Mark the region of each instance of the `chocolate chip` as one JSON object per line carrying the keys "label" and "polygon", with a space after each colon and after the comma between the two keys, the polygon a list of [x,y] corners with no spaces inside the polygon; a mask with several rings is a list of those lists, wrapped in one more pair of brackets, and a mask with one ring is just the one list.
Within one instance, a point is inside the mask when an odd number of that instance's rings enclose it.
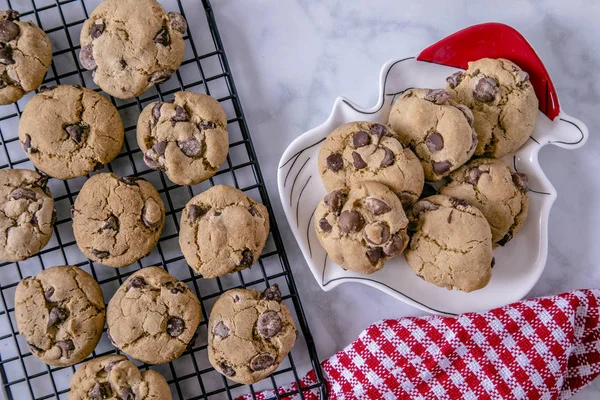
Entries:
{"label": "chocolate chip", "polygon": [[372,245],[381,245],[387,242],[390,238],[390,229],[386,222],[372,222],[365,227],[364,232],[364,237],[367,242]]}
{"label": "chocolate chip", "polygon": [[319,228],[324,232],[329,232],[332,230],[332,226],[331,225],[326,218],[321,218],[319,221]]}
{"label": "chocolate chip", "polygon": [[392,240],[387,243],[383,248],[383,252],[386,256],[391,257],[401,253],[404,248],[404,245],[402,237],[400,234],[397,234],[393,235]]}
{"label": "chocolate chip", "polygon": [[90,28],[90,36],[94,39],[100,37],[103,33],[105,29],[105,25],[102,18],[95,20],[91,27]]}
{"label": "chocolate chip", "polygon": [[252,358],[250,362],[250,366],[251,370],[256,371],[261,371],[267,369],[272,366],[275,362],[275,358],[271,354],[267,353],[261,353]]}
{"label": "chocolate chip", "polygon": [[175,112],[175,116],[173,117],[173,121],[182,122],[189,121],[189,115],[186,109],[180,106],[176,106]]}
{"label": "chocolate chip", "polygon": [[428,134],[425,141],[426,145],[430,152],[436,152],[444,148],[444,142],[443,138],[438,132],[434,131]]}
{"label": "chocolate chip", "polygon": [[144,279],[143,278],[138,276],[135,276],[130,279],[129,280],[128,285],[128,289],[134,288],[136,289],[143,288],[147,285]]}
{"label": "chocolate chip", "polygon": [[136,398],[135,394],[130,386],[126,388],[122,389],[119,393],[120,400],[135,400]]}
{"label": "chocolate chip", "polygon": [[387,147],[383,146],[384,154],[385,152],[384,157],[380,163],[380,167],[385,167],[389,166],[393,164],[395,159],[393,151]]}
{"label": "chocolate chip", "polygon": [[155,104],[152,109],[152,114],[153,118],[157,120],[159,119],[161,115],[161,111],[160,111],[164,103],[163,102],[159,102]]}
{"label": "chocolate chip", "polygon": [[513,237],[512,232],[508,232],[503,238],[497,242],[500,246],[503,246],[507,244],[512,238]]}
{"label": "chocolate chip", "polygon": [[335,172],[339,171],[343,166],[343,160],[342,155],[338,153],[336,153],[329,155],[326,159],[326,161],[328,168]]}
{"label": "chocolate chip", "polygon": [[230,377],[236,376],[235,375],[236,373],[234,369],[226,362],[222,361],[223,362],[219,362],[218,366],[221,371],[225,376]]}
{"label": "chocolate chip", "polygon": [[118,179],[122,182],[128,185],[137,185],[137,181],[144,180],[143,178],[135,176],[128,176]]}
{"label": "chocolate chip", "polygon": [[489,102],[493,101],[498,91],[498,84],[494,79],[490,77],[485,76],[477,82],[473,91],[473,97],[477,100],[483,102]]}
{"label": "chocolate chip", "polygon": [[372,265],[376,265],[383,256],[383,251],[381,247],[375,247],[373,248],[368,248],[366,252],[366,255]]}
{"label": "chocolate chip", "polygon": [[173,72],[168,70],[164,71],[160,71],[153,73],[149,79],[149,82],[154,83],[161,83],[167,81],[172,76]]}
{"label": "chocolate chip", "polygon": [[20,13],[14,10],[9,9],[4,11],[0,14],[0,17],[4,17],[6,20],[10,21],[14,21],[19,20],[20,16]]}
{"label": "chocolate chip", "polygon": [[353,162],[354,167],[357,169],[361,169],[366,167],[368,165],[367,164],[363,159],[360,154],[356,152],[352,152]]}
{"label": "chocolate chip", "polygon": [[170,293],[175,294],[179,294],[184,293],[187,287],[187,286],[180,282],[178,282],[169,289]]}
{"label": "chocolate chip", "polygon": [[154,150],[159,156],[163,156],[165,152],[167,145],[168,141],[164,140],[157,143],[152,146],[152,150]]}
{"label": "chocolate chip", "polygon": [[244,249],[242,253],[242,258],[239,264],[240,267],[249,267],[253,265],[254,261],[254,257],[252,251],[248,249]]}
{"label": "chocolate chip", "polygon": [[255,207],[256,206],[252,205],[248,208],[248,212],[254,217],[260,217],[261,215]]}
{"label": "chocolate chip", "polygon": [[199,205],[190,205],[188,209],[188,217],[191,222],[193,222],[207,213],[210,208],[204,208],[203,206]]}
{"label": "chocolate chip", "polygon": [[177,317],[172,316],[168,319],[167,323],[166,328],[167,333],[172,337],[177,337],[181,335],[184,331],[185,327],[185,323],[182,319]]}
{"label": "chocolate chip", "polygon": [[192,139],[177,141],[177,144],[181,151],[188,157],[194,157],[202,153],[203,148],[201,143],[195,138],[190,138]]}
{"label": "chocolate chip", "polygon": [[485,171],[477,167],[472,167],[466,171],[465,177],[465,181],[470,184],[475,186],[476,185],[477,185],[480,178],[483,174],[488,173],[488,171]]}
{"label": "chocolate chip", "polygon": [[457,71],[445,79],[449,85],[449,87],[453,89],[460,84],[460,83],[463,79],[465,74],[461,71]]}
{"label": "chocolate chip", "polygon": [[495,257],[493,257],[491,263],[491,268],[493,269],[495,265],[496,261],[495,263]]}
{"label": "chocolate chip", "polygon": [[418,217],[422,212],[427,211],[433,211],[438,209],[440,207],[435,204],[427,200],[421,200],[414,205],[412,209],[413,214]]}
{"label": "chocolate chip", "polygon": [[369,145],[371,141],[370,137],[368,133],[364,131],[357,131],[353,136],[353,144],[355,148],[363,147]]}
{"label": "chocolate chip", "polygon": [[474,117],[472,111],[466,106],[462,104],[457,104],[455,107],[461,111],[467,120],[470,126],[473,126],[474,121]]}
{"label": "chocolate chip", "polygon": [[9,65],[14,64],[15,62],[12,56],[12,48],[8,47],[2,47],[4,48],[0,48],[0,64]]}
{"label": "chocolate chip", "polygon": [[13,200],[18,200],[23,199],[27,200],[36,201],[36,194],[32,189],[24,188],[17,188],[11,193],[10,198]]}
{"label": "chocolate chip", "polygon": [[34,151],[31,146],[31,137],[29,134],[25,134],[25,139],[23,143],[23,148],[26,153],[33,152],[35,152]]}
{"label": "chocolate chip", "polygon": [[529,81],[529,75],[527,72],[520,70],[516,72],[516,82],[518,87],[520,87],[524,86],[525,83]]}
{"label": "chocolate chip", "polygon": [[336,189],[325,196],[323,200],[325,204],[332,213],[338,213],[343,206],[346,200],[346,193],[341,189]]}
{"label": "chocolate chip", "polygon": [[448,161],[443,161],[439,162],[435,161],[433,163],[432,161],[432,166],[434,173],[440,175],[445,173],[449,171],[452,164]]}
{"label": "chocolate chip", "polygon": [[0,42],[5,43],[11,41],[16,38],[19,34],[20,30],[17,24],[11,21],[7,20],[0,20]]}
{"label": "chocolate chip", "polygon": [[273,301],[281,302],[282,301],[281,294],[278,284],[276,284],[276,283],[265,289],[262,293],[262,298],[266,300]]}
{"label": "chocolate chip", "polygon": [[230,329],[226,326],[224,322],[220,321],[214,326],[213,330],[213,334],[222,338],[227,338],[230,334]]}
{"label": "chocolate chip", "polygon": [[387,131],[386,127],[384,125],[377,123],[375,123],[371,125],[370,129],[371,133],[375,135],[378,139],[379,142],[385,135],[386,135]]}
{"label": "chocolate chip", "polygon": [[155,35],[154,42],[161,45],[166,46],[168,46],[170,42],[170,38],[169,35],[168,30],[163,28]]}
{"label": "chocolate chip", "polygon": [[49,313],[49,317],[47,327],[51,327],[57,324],[66,320],[68,316],[68,315],[67,311],[61,308],[57,307],[53,307],[50,311]]}
{"label": "chocolate chip", "polygon": [[459,208],[467,208],[470,206],[469,205],[465,200],[454,197],[452,197],[448,200],[450,200],[451,206],[458,209]]}
{"label": "chocolate chip", "polygon": [[105,230],[111,229],[117,231],[119,230],[119,222],[118,218],[114,215],[111,215],[105,222],[100,229]]}
{"label": "chocolate chip", "polygon": [[95,70],[97,67],[94,57],[93,52],[93,44],[89,44],[81,47],[79,55],[79,60],[82,67],[88,70]]}
{"label": "chocolate chip", "polygon": [[210,121],[201,121],[199,124],[199,128],[202,130],[216,129],[217,125],[214,122]]}
{"label": "chocolate chip", "polygon": [[280,332],[282,328],[282,323],[281,319],[278,314],[274,311],[266,311],[259,316],[257,323],[257,332],[265,338],[272,338]]}
{"label": "chocolate chip", "polygon": [[151,229],[155,229],[161,225],[162,219],[160,218],[154,221],[151,220],[152,215],[150,210],[146,205],[144,205],[142,211],[141,219],[145,226]]}
{"label": "chocolate chip", "polygon": [[432,102],[438,105],[441,105],[445,103],[450,99],[450,95],[449,94],[446,90],[442,89],[433,89],[428,91],[428,92],[425,96],[425,100]]}
{"label": "chocolate chip", "polygon": [[362,216],[359,212],[352,210],[347,210],[342,212],[339,218],[338,223],[340,227],[342,233],[346,234],[355,231],[359,231],[364,225],[364,220]]}
{"label": "chocolate chip", "polygon": [[397,193],[397,195],[404,209],[408,209],[414,202],[416,197],[415,195],[407,191],[403,191],[399,193]]}
{"label": "chocolate chip", "polygon": [[45,290],[44,295],[45,300],[49,302],[51,302],[52,296],[53,296],[55,292],[55,288],[53,287],[49,287],[49,288]]}
{"label": "chocolate chip", "polygon": [[523,173],[515,172],[511,174],[513,183],[518,187],[521,191],[526,192],[528,191],[528,176]]}
{"label": "chocolate chip", "polygon": [[84,139],[85,132],[85,128],[79,124],[69,124],[71,125],[66,125],[64,128],[67,133],[72,140],[77,144],[81,144]]}
{"label": "chocolate chip", "polygon": [[169,12],[168,15],[171,23],[171,27],[175,30],[183,34],[187,31],[187,23],[185,19],[180,13],[174,12]]}
{"label": "chocolate chip", "polygon": [[105,251],[94,249],[89,250],[91,251],[92,255],[99,259],[103,259],[109,256],[111,254],[107,251]]}
{"label": "chocolate chip", "polygon": [[60,348],[62,353],[63,358],[64,357],[68,357],[70,356],[72,351],[76,349],[72,340],[68,339],[69,340],[58,341],[56,342],[56,346]]}
{"label": "chocolate chip", "polygon": [[234,297],[233,301],[235,302],[233,303],[238,303],[240,300],[239,296],[236,294]]}
{"label": "chocolate chip", "polygon": [[374,197],[368,197],[362,201],[365,206],[369,211],[375,215],[381,215],[387,213],[391,211],[391,207],[384,201]]}
{"label": "chocolate chip", "polygon": [[97,382],[92,389],[90,389],[88,393],[88,397],[91,399],[106,399],[110,397],[111,397],[111,393],[110,384],[106,382],[102,383]]}
{"label": "chocolate chip", "polygon": [[158,159],[159,157],[154,151],[153,149],[149,149],[144,152],[144,156],[143,159],[145,163],[149,168],[157,170],[163,170],[164,168]]}
{"label": "chocolate chip", "polygon": [[449,214],[447,219],[447,223],[451,224],[450,223],[452,222],[452,218],[454,210],[451,210]]}

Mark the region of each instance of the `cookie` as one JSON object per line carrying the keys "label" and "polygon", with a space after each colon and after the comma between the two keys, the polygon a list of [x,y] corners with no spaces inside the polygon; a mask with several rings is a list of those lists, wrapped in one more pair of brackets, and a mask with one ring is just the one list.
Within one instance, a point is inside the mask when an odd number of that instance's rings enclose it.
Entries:
{"label": "cookie", "polygon": [[482,213],[490,224],[494,246],[504,245],[508,242],[519,232],[527,217],[529,198],[527,194],[528,186],[528,178],[526,174],[515,172],[500,160],[488,158],[483,158],[474,160],[455,171],[450,176],[450,182],[439,190],[441,194],[462,199],[471,205],[477,207]]}
{"label": "cookie", "polygon": [[172,396],[167,382],[161,374],[153,370],[139,371],[135,364],[122,355],[107,355],[90,360],[78,368],[71,379],[68,400],[94,400],[98,399],[119,400],[171,400]]}
{"label": "cookie", "polygon": [[177,92],[173,102],[152,102],[146,106],[140,115],[137,126],[137,141],[144,155],[144,161],[149,168],[163,170],[172,182],[182,185],[193,185],[212,177],[227,157],[229,143],[227,129],[227,118],[225,112],[217,100],[207,95],[190,92]]}
{"label": "cookie", "polygon": [[97,282],[86,272],[76,266],[55,266],[42,271],[36,276],[23,279],[17,286],[15,294],[15,311],[19,333],[25,337],[31,353],[45,363],[54,366],[70,366],[78,363],[87,357],[95,348],[102,334],[105,318],[105,306],[102,292]]}
{"label": "cookie", "polygon": [[181,216],[179,241],[181,249],[189,266],[205,278],[214,278],[251,267],[259,258],[269,233],[269,216],[265,206],[255,201],[236,188],[219,184],[192,198],[186,205]]}
{"label": "cookie", "polygon": [[124,138],[124,128],[117,109],[106,98],[92,90],[78,86],[63,85],[45,89],[31,99],[24,108],[19,125],[19,138],[24,151],[38,169],[57,179],[69,179],[85,175],[95,170],[102,168],[116,157],[122,146]]}
{"label": "cookie", "polygon": [[253,384],[265,378],[275,371],[294,345],[297,335],[297,331],[290,311],[281,301],[281,295],[278,286],[275,284],[261,293],[257,290],[233,289],[223,293],[215,303],[210,314],[208,328],[208,351],[209,361],[217,371],[233,381],[244,384]]}
{"label": "cookie", "polygon": [[357,184],[350,189],[337,189],[327,194],[317,206],[314,215],[316,233],[322,245],[331,259],[343,268],[367,274],[372,273],[383,268],[385,261],[403,252],[408,243],[407,227],[408,221],[400,201],[395,194],[382,184],[374,182],[363,182]]}
{"label": "cookie", "polygon": [[339,188],[352,187],[359,182],[372,181],[384,184],[397,194],[405,207],[411,206],[419,197],[423,188],[424,180],[424,174],[419,160],[411,150],[403,146],[396,134],[387,126],[382,124],[366,122],[351,122],[338,127],[329,135],[321,147],[319,154],[318,167],[325,187],[329,191]]}
{"label": "cookie", "polygon": [[121,267],[129,265],[147,255],[157,244],[165,222],[165,207],[160,195],[151,183],[139,177],[126,177],[120,178],[111,173],[101,173],[93,176],[85,182],[75,201],[72,212],[74,236],[80,250],[91,260],[112,267]]}
{"label": "cookie", "polygon": [[160,364],[167,363],[179,357],[186,349],[194,337],[201,318],[201,306],[197,297],[184,283],[179,281],[160,267],[147,267],[132,274],[121,286],[110,300],[107,310],[107,323],[111,340],[116,347],[135,359],[151,364]]}
{"label": "cookie", "polygon": [[453,99],[467,106],[472,110],[474,118],[474,127],[479,139],[474,155],[498,158],[515,151],[525,143],[533,131],[538,113],[538,100],[536,96],[528,74],[515,64],[505,59],[493,59],[485,58],[469,63],[468,71],[460,71],[455,73],[447,78],[447,89]]}
{"label": "cookie", "polygon": [[19,12],[12,10],[0,11],[0,104],[5,105],[13,103],[20,99],[25,94],[38,88],[43,81],[44,77],[52,62],[52,46],[47,34],[32,22],[28,21],[19,21]]}
{"label": "cookie", "polygon": [[492,237],[489,224],[481,212],[461,199],[439,195],[435,195],[419,201],[413,207],[410,214],[412,235],[410,245],[405,252],[406,260],[417,275],[426,281],[448,289],[455,288],[462,291],[469,292],[485,287],[490,280],[494,261],[492,251]]}
{"label": "cookie", "polygon": [[0,171],[0,260],[10,262],[21,261],[39,252],[48,242],[51,238],[56,217],[56,213],[50,191],[46,186],[47,178],[32,170],[18,169],[6,169]]}
{"label": "cookie", "polygon": [[93,81],[108,94],[121,99],[126,99],[138,96],[154,85],[167,81],[180,65],[184,56],[184,44],[183,35],[187,30],[187,23],[181,14],[174,12],[166,13],[162,6],[155,0],[105,0],[98,5],[89,18],[83,24],[80,36],[81,49],[79,55],[80,64],[83,68],[94,71]]}

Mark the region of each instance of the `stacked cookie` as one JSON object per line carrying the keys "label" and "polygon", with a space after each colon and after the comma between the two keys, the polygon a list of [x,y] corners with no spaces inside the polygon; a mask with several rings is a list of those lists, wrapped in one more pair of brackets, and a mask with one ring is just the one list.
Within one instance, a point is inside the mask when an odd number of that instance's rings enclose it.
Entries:
{"label": "stacked cookie", "polygon": [[[518,233],[525,221],[528,209],[528,179],[526,175],[514,171],[498,158],[514,152],[525,143],[532,133],[537,115],[538,102],[527,73],[510,61],[503,59],[483,59],[469,63],[469,69],[448,76],[446,89],[408,89],[397,98],[390,111],[388,125],[369,122],[355,122],[342,125],[333,131],[324,142],[319,152],[319,171],[328,193],[315,210],[315,227],[317,236],[331,259],[343,268],[363,273],[372,273],[384,267],[385,261],[404,252],[407,262],[419,277],[441,287],[454,288],[468,292],[485,287],[490,279],[494,264],[493,249],[506,244]],[[424,180],[433,184],[424,186]]]}

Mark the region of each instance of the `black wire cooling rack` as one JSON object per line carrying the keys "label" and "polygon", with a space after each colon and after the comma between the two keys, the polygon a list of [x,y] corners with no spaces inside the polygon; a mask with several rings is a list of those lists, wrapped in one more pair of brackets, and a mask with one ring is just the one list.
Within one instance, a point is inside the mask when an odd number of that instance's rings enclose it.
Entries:
{"label": "black wire cooling rack", "polygon": [[[157,187],[167,208],[167,221],[158,245],[149,256],[128,267],[117,269],[95,264],[85,258],[77,248],[71,228],[70,209],[86,177],[64,181],[51,179],[48,184],[55,200],[57,219],[52,239],[40,254],[18,263],[0,263],[0,374],[6,398],[19,400],[34,399],[67,398],[70,378],[75,371],[75,367],[57,368],[45,365],[31,354],[22,336],[18,335],[14,311],[14,292],[19,280],[55,265],[76,265],[90,273],[101,285],[107,302],[126,277],[139,268],[152,265],[160,265],[195,290],[203,305],[203,317],[194,346],[173,362],[158,366],[139,365],[141,369],[152,368],[162,373],[169,382],[174,399],[231,399],[248,392],[254,397],[257,392],[294,382],[300,387],[300,380],[305,371],[299,371],[296,365],[311,365],[315,370],[316,384],[286,393],[276,393],[274,399],[298,394],[302,399],[306,391],[316,389],[326,396],[321,370],[313,340],[307,323],[275,220],[271,217],[271,234],[260,259],[252,268],[218,279],[200,279],[187,265],[178,247],[178,234],[181,211],[190,198],[215,184],[228,184],[236,187],[267,206],[272,217],[272,209],[209,0],[160,0],[167,11],[179,11],[188,19],[189,29],[185,37],[186,52],[184,60],[176,75],[166,82],[144,93],[140,98],[124,101],[111,98],[121,115],[125,128],[125,145],[117,158],[104,168],[120,176],[131,175],[143,176]],[[262,289],[276,283],[280,286],[285,302],[295,316],[300,332],[299,338],[292,352],[271,377],[255,385],[245,386],[230,381],[216,372],[207,361],[207,322],[210,309],[220,294],[235,287]],[[230,149],[226,162],[212,179],[195,186],[183,187],[172,184],[161,172],[148,169],[144,163],[135,136],[137,117],[145,105],[158,99],[167,101],[180,89],[205,93],[217,98],[227,112]],[[81,69],[78,62],[79,34],[84,21],[101,0],[0,0],[0,8],[20,11],[22,20],[31,20],[47,32],[53,44],[53,63],[43,85],[78,84],[99,90],[92,80],[91,72]],[[21,148],[17,137],[18,121],[24,106],[34,94],[30,93],[14,105],[0,107],[0,168],[34,168]],[[92,356],[98,356],[116,352],[105,333]]]}

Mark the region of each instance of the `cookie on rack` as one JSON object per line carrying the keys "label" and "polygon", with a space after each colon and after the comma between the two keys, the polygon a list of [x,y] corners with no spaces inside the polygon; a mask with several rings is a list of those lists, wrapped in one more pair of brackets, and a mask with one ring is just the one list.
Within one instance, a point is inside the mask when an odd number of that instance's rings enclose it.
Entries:
{"label": "cookie on rack", "polygon": [[451,103],[449,94],[443,89],[408,89],[395,101],[390,112],[389,121],[392,128],[398,135],[402,143],[412,149],[416,155],[421,161],[427,181],[438,181],[468,161],[472,156],[477,145],[477,136],[472,126],[473,118],[469,109],[463,105]]}
{"label": "cookie on rack", "polygon": [[171,400],[172,396],[167,382],[161,374],[153,370],[140,371],[135,364],[122,355],[106,355],[88,361],[76,370],[70,382],[70,391],[68,395],[68,400],[109,399],[134,400]]}
{"label": "cookie on rack", "polygon": [[105,0],[99,4],[82,26],[80,37],[81,49],[79,55],[80,64],[86,69],[94,71],[93,80],[103,90],[112,96],[122,99],[132,98],[140,95],[154,85],[168,80],[181,64],[184,56],[184,43],[183,36],[187,29],[187,23],[181,14],[174,12],[166,13],[162,6],[156,0]]}
{"label": "cookie on rack", "polygon": [[210,362],[216,370],[233,381],[244,384],[253,384],[265,378],[274,372],[293,347],[297,336],[297,331],[289,309],[282,302],[280,290],[276,284],[260,292],[256,290],[233,289],[223,293],[215,303],[210,313],[208,328],[208,354]]}
{"label": "cookie on rack", "polygon": [[42,271],[36,276],[23,279],[17,286],[15,294],[15,311],[19,333],[25,337],[32,354],[47,364],[54,366],[70,366],[78,363],[87,357],[95,348],[101,336],[105,320],[105,306],[102,292],[97,282],[86,272],[76,266],[55,266]]}
{"label": "cookie on rack", "polygon": [[372,181],[384,184],[398,195],[404,207],[410,207],[419,197],[423,188],[424,180],[423,169],[417,157],[409,148],[405,148],[399,140],[395,132],[385,125],[371,122],[351,122],[340,126],[331,133],[320,148],[318,166],[325,187],[329,191],[339,188],[351,187],[359,182]]}
{"label": "cookie on rack", "polygon": [[457,72],[447,78],[447,88],[453,99],[467,106],[472,110],[474,118],[474,127],[479,139],[474,155],[498,158],[515,151],[527,141],[533,131],[538,113],[538,101],[527,72],[523,71],[520,67],[508,60],[484,58],[473,62],[469,62],[467,70]]}
{"label": "cookie on rack", "polygon": [[150,253],[157,244],[165,222],[165,209],[164,204],[156,188],[149,182],[141,178],[132,176],[120,178],[111,173],[101,173],[93,176],[85,182],[78,195],[72,209],[73,227],[75,239],[79,248],[89,259],[111,267],[121,267],[129,265]]}
{"label": "cookie on rack", "polygon": [[21,117],[19,125],[19,138],[24,151],[38,169],[50,176],[59,179],[69,179],[85,175],[104,166],[115,158],[121,149],[124,138],[124,128],[117,109],[109,100],[95,91],[79,86],[62,85],[44,89],[27,103]]}
{"label": "cookie on rack", "polygon": [[184,91],[176,93],[173,102],[153,102],[147,105],[139,116],[137,127],[137,141],[144,155],[144,162],[152,169],[163,170],[172,182],[182,185],[193,185],[212,177],[227,157],[229,142],[227,130],[227,120],[225,112],[217,100],[207,95]]}
{"label": "cookie on rack", "polygon": [[483,214],[490,224],[494,246],[503,246],[511,240],[519,232],[527,217],[529,198],[527,194],[528,186],[528,178],[526,174],[515,172],[501,160],[489,158],[479,158],[472,161],[455,171],[449,176],[450,182],[439,190],[441,194],[462,199],[473,206],[477,207]]}
{"label": "cookie on rack", "polygon": [[367,274],[373,273],[383,268],[385,261],[402,253],[408,243],[407,227],[408,221],[399,198],[385,185],[374,182],[361,182],[348,189],[337,189],[327,194],[318,205],[314,213],[316,234],[329,257],[343,268]]}
{"label": "cookie on rack", "polygon": [[448,289],[455,288],[462,291],[469,292],[485,287],[491,278],[494,261],[492,251],[492,237],[489,224],[481,212],[475,207],[460,199],[441,195],[435,195],[421,200],[414,205],[410,213],[412,234],[410,245],[405,252],[406,260],[416,274],[426,281]]}
{"label": "cookie on rack", "polygon": [[52,46],[47,34],[31,21],[19,21],[19,12],[12,10],[0,11],[0,104],[4,105],[14,103],[26,94],[38,88],[43,81],[44,77],[52,62]]}
{"label": "cookie on rack", "polygon": [[224,185],[217,185],[194,197],[186,205],[181,216],[179,240],[181,249],[189,266],[197,273],[206,278],[214,278],[251,267],[258,259],[266,242],[269,232],[269,215],[266,207],[262,204],[257,202],[236,188]]}
{"label": "cookie on rack", "polygon": [[32,170],[17,169],[0,170],[0,228],[0,260],[10,262],[21,261],[39,252],[48,242],[51,238],[56,217],[53,199],[47,185],[47,178]]}
{"label": "cookie on rack", "polygon": [[160,267],[146,267],[132,274],[121,286],[110,300],[107,310],[107,324],[111,341],[116,347],[135,359],[151,364],[161,364],[169,362],[179,357],[194,338],[198,326],[201,320],[201,306],[197,297],[187,286]]}

